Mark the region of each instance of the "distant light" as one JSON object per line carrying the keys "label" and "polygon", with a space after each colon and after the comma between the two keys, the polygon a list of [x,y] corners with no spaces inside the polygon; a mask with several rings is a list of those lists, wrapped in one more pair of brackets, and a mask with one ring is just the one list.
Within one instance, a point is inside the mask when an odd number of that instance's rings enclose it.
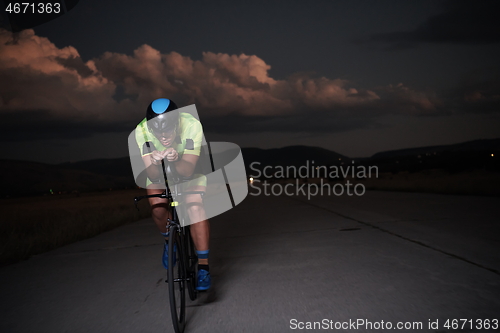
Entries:
{"label": "distant light", "polygon": [[253,183],[254,180],[253,177],[250,177],[249,179],[250,183]]}
{"label": "distant light", "polygon": [[338,159],[341,160],[341,158]]}
{"label": "distant light", "polygon": [[491,156],[494,157],[494,154],[492,152]]}

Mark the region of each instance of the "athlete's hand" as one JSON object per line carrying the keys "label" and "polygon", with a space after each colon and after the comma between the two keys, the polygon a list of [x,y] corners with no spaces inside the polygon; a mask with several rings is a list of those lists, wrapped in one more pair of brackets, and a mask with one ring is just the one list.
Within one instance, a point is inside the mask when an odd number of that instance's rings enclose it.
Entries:
{"label": "athlete's hand", "polygon": [[178,157],[178,155],[177,151],[173,148],[168,148],[161,153],[163,153],[163,157],[167,159],[167,161],[172,162],[177,161]]}
{"label": "athlete's hand", "polygon": [[152,152],[151,157],[151,163],[155,165],[159,165],[161,164],[161,160],[163,160],[164,156],[163,157],[163,152],[161,152],[157,150],[156,150]]}

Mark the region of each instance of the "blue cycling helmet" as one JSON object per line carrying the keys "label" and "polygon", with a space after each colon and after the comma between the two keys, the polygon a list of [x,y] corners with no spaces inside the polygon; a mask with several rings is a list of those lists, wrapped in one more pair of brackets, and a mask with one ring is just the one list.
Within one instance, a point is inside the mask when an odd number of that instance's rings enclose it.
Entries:
{"label": "blue cycling helmet", "polygon": [[161,98],[155,100],[149,104],[146,114],[147,121],[150,131],[157,133],[164,133],[172,131],[176,128],[179,120],[179,112],[168,112],[179,108],[177,106],[171,99]]}

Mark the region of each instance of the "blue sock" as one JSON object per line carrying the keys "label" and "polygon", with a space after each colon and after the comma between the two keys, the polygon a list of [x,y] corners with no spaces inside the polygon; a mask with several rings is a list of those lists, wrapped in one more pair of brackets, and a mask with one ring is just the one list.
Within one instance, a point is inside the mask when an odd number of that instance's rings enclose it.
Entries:
{"label": "blue sock", "polygon": [[[200,259],[208,259],[209,251],[210,250],[206,250],[204,251],[196,251],[199,260]],[[198,264],[198,270],[202,269],[207,271],[208,273],[209,271],[209,265]]]}

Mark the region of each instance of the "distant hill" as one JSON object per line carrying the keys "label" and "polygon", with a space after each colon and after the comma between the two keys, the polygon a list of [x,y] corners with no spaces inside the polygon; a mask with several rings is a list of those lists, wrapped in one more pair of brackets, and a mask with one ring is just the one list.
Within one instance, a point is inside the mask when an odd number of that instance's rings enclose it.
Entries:
{"label": "distant hill", "polygon": [[[305,165],[308,160],[311,164],[313,160],[315,165],[337,165],[352,160],[345,156],[323,148],[307,146],[289,146],[287,147],[271,149],[249,148],[242,148],[243,158],[248,170],[250,164],[254,162],[259,162],[262,167],[269,165],[272,166],[294,166],[299,167]],[[258,164],[254,164],[254,168],[258,168]]]}
{"label": "distant hill", "polygon": [[56,165],[60,168],[74,170],[84,170],[95,174],[99,174],[108,176],[129,177],[133,177],[130,161],[129,157],[121,157],[123,158],[107,159],[97,159],[78,162],[68,162]]}
{"label": "distant hill", "polygon": [[464,142],[458,144],[422,147],[381,152],[374,155],[367,159],[359,160],[362,165],[378,165],[380,172],[389,172],[396,173],[404,171],[415,172],[433,169],[441,169],[452,173],[482,169],[487,171],[500,172],[500,139],[487,139]]}
{"label": "distant hill", "polygon": [[486,139],[470,141],[461,143],[448,145],[430,146],[413,148],[387,151],[381,152],[375,154],[370,158],[377,159],[403,156],[420,155],[435,155],[435,153],[450,152],[466,152],[489,151],[493,152],[496,151],[500,151],[500,138],[496,139]]}
{"label": "distant hill", "polygon": [[[451,145],[431,146],[380,152],[368,158],[353,159],[329,150],[323,148],[306,146],[293,146],[271,149],[249,148],[242,148],[243,157],[247,173],[251,171],[249,167],[254,162],[260,162],[260,168],[267,166],[303,166],[308,161],[318,166],[330,166],[350,163],[352,159],[358,164],[365,165],[377,165],[380,172],[388,172],[397,173],[403,171],[415,172],[430,169],[440,169],[450,172],[457,172],[466,170],[483,169],[500,173],[500,138],[490,140],[477,140]],[[113,159],[99,159],[54,165],[34,162],[6,160],[0,160],[0,166],[2,185],[0,192],[1,197],[34,194],[49,193],[50,188],[55,192],[90,191],[114,188],[130,188],[135,187],[130,162],[128,157]],[[259,169],[259,164],[253,164],[254,168]]]}
{"label": "distant hill", "polygon": [[[340,164],[341,162],[350,161],[350,158],[332,151],[322,148],[306,146],[290,146],[288,147],[271,149],[249,148],[242,148],[242,153],[245,165],[248,169],[249,165],[254,162],[258,162],[263,166],[271,165],[275,166],[279,165],[284,166],[300,166],[305,165],[306,161],[310,162],[314,161],[315,165],[329,165]],[[129,158],[126,157],[114,159],[98,159],[79,162],[58,164],[59,168],[74,170],[82,170],[96,174],[109,176],[132,177],[132,173]],[[226,156],[233,155],[225,153]],[[225,161],[226,164],[231,161]]]}
{"label": "distant hill", "polygon": [[119,175],[111,175],[104,173],[97,173],[91,172],[82,168],[67,167],[59,165],[53,165],[28,161],[0,160],[0,168],[2,185],[0,192],[0,197],[15,196],[25,196],[45,194],[49,194],[51,190],[55,193],[63,192],[88,191],[102,190],[112,188],[134,187],[132,176],[126,177]]}

